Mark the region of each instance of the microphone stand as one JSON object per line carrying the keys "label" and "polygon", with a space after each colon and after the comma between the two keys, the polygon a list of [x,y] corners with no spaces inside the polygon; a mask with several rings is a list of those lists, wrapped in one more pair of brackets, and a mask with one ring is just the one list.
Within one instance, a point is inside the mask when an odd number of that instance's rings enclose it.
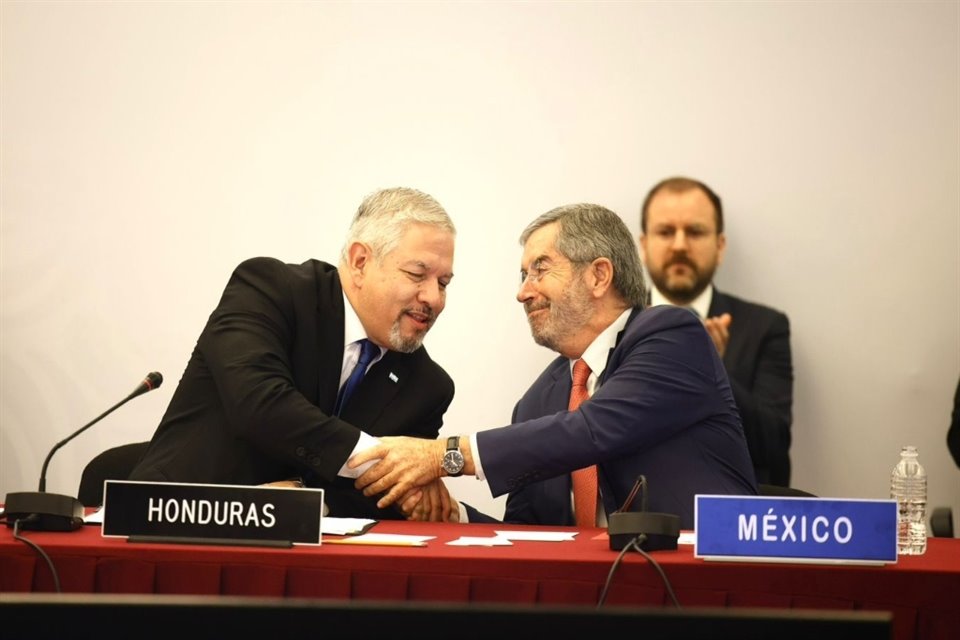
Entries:
{"label": "microphone stand", "polygon": [[76,497],[46,492],[46,474],[49,463],[54,453],[67,443],[132,399],[146,392],[159,387],[162,382],[162,375],[152,371],[131,394],[54,446],[48,454],[43,464],[37,492],[15,492],[6,494],[4,515],[8,527],[13,527],[19,522],[19,529],[45,531],[72,531],[77,529],[83,524],[84,506]]}
{"label": "microphone stand", "polygon": [[[650,489],[645,477],[641,474],[621,508],[609,515],[608,522],[609,547],[613,550],[621,550],[630,545],[636,544],[638,549],[654,550],[663,549],[676,549],[680,530],[680,517],[673,514],[647,512],[647,496]],[[637,495],[641,490],[641,510],[636,512],[629,511]]]}

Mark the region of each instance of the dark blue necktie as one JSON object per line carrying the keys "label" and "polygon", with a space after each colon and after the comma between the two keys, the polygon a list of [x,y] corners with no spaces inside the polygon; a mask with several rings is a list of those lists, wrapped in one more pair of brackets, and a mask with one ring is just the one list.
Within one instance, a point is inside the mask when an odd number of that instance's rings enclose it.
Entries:
{"label": "dark blue necktie", "polygon": [[375,357],[380,351],[379,347],[367,339],[363,339],[359,341],[361,349],[359,359],[347,380],[340,391],[335,408],[335,414],[340,415],[343,408],[346,404],[350,397],[359,385],[368,367]]}

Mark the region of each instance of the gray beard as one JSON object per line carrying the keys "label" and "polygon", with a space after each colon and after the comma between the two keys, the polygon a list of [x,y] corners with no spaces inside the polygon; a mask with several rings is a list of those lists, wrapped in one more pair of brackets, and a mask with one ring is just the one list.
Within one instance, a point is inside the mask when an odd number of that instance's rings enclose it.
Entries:
{"label": "gray beard", "polygon": [[557,352],[562,352],[560,346],[564,338],[587,323],[592,313],[592,309],[588,299],[584,293],[584,285],[578,280],[575,285],[568,288],[557,302],[550,305],[547,320],[539,331],[531,324],[531,331],[535,343]]}
{"label": "gray beard", "polygon": [[421,347],[423,342],[424,334],[417,335],[410,338],[406,338],[402,336],[400,328],[400,322],[401,318],[398,318],[391,327],[389,338],[390,345],[392,350],[403,353],[412,353]]}

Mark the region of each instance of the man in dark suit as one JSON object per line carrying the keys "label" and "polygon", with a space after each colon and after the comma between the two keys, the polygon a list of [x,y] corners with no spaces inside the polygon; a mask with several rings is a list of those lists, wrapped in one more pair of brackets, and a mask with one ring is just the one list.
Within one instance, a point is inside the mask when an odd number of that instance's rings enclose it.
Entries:
{"label": "man in dark suit", "polygon": [[[682,527],[693,528],[695,493],[752,495],[757,493],[747,448],[724,367],[703,325],[688,311],[669,307],[643,310],[645,290],[636,244],[618,215],[598,205],[583,204],[557,208],[537,218],[524,232],[519,301],[523,303],[535,342],[561,354],[540,376],[516,405],[513,424],[441,441],[391,437],[350,459],[349,466],[380,460],[356,480],[367,495],[383,494],[381,508],[400,500],[406,512],[416,513],[414,489],[447,475],[474,474],[486,480],[494,497],[509,492],[506,521],[592,527],[622,505],[641,474],[647,479],[648,510],[678,514]],[[595,471],[595,485],[582,504],[576,495],[580,470]],[[471,511],[470,521],[483,518]]]}
{"label": "man in dark suit", "polygon": [[670,304],[690,308],[701,317],[724,362],[739,411],[758,483],[789,486],[791,466],[789,455],[791,440],[793,378],[788,317],[782,312],[720,292],[712,284],[713,277],[724,256],[723,210],[720,198],[702,182],[683,177],[674,177],[661,181],[648,192],[641,210],[641,244],[643,259],[652,280],[651,305]]}
{"label": "man in dark suit", "polygon": [[949,451],[957,466],[960,467],[960,381],[959,381],[955,392],[950,424],[948,428],[947,441]]}
{"label": "man in dark suit", "polygon": [[[445,290],[451,279],[455,229],[445,210],[430,196],[410,188],[377,191],[366,198],[355,215],[337,267],[313,259],[298,265],[267,258],[254,258],[237,266],[202,333],[167,410],[145,454],[130,477],[134,480],[260,485],[301,477],[308,486],[325,488],[325,503],[333,516],[401,518],[397,510],[380,510],[352,486],[357,472],[344,467],[350,455],[377,443],[376,437],[400,435],[436,438],[454,393],[453,381],[422,347],[423,338],[445,306]],[[355,367],[366,371],[348,399],[341,397]]]}

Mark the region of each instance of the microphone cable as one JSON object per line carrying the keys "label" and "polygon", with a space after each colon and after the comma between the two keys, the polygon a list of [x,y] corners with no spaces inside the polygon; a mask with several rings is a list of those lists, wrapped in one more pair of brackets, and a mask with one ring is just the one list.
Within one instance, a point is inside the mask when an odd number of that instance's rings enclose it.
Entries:
{"label": "microphone cable", "polygon": [[682,608],[664,571],[654,558],[641,548],[643,540],[639,540],[642,536],[645,540],[646,535],[642,535],[632,540],[628,548],[632,546],[635,550],[648,560],[660,576],[664,584],[666,590],[677,610]]}
{"label": "microphone cable", "polygon": [[[625,545],[618,555],[610,569],[598,602],[595,608],[600,609],[604,603],[614,575],[622,560],[626,553],[630,550],[636,539],[634,539],[629,544]],[[645,534],[641,534],[638,538],[646,538]]]}
{"label": "microphone cable", "polygon": [[600,609],[605,602],[610,585],[611,586],[613,577],[622,560],[626,553],[632,549],[636,551],[646,558],[658,573],[673,604],[678,610],[682,608],[664,571],[654,558],[641,548],[642,543],[647,539],[646,534],[640,534],[632,540],[621,550],[610,569],[599,599],[596,608]]}
{"label": "microphone cable", "polygon": [[13,522],[13,538],[25,544],[34,550],[45,562],[51,573],[53,580],[56,593],[62,593],[60,581],[58,573],[50,557],[39,545],[20,534],[19,528],[21,523],[27,524],[39,519],[39,514],[33,513],[28,516],[15,519]]}

